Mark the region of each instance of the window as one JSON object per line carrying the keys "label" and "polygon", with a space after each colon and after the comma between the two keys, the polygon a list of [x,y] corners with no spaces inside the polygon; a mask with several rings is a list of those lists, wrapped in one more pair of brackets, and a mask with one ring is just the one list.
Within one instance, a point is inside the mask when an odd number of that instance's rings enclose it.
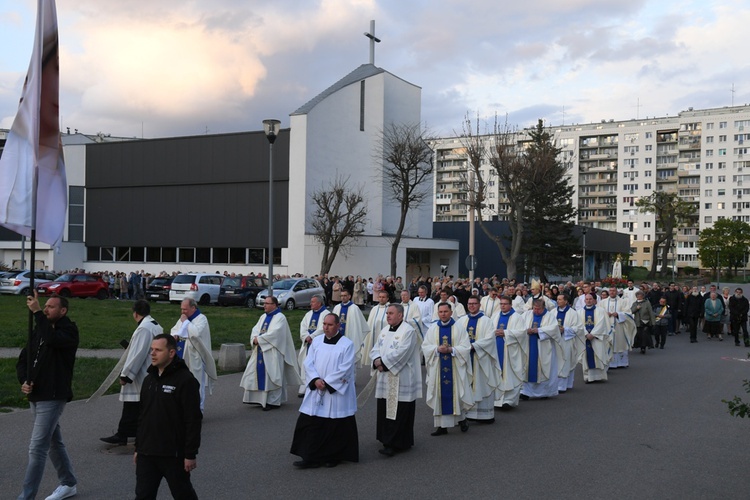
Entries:
{"label": "window", "polygon": [[718,202],[717,205],[717,209],[721,210],[725,209],[726,204],[724,203],[726,202]]}
{"label": "window", "polygon": [[709,210],[712,209],[712,203],[705,203],[705,209]]}
{"label": "window", "polygon": [[649,170],[648,170],[644,172],[644,177],[652,177],[653,172]]}
{"label": "window", "polygon": [[707,184],[712,183],[712,176],[706,176],[705,179],[705,183]]}
{"label": "window", "polygon": [[705,196],[708,197],[709,197],[713,196],[712,191],[712,189],[706,189],[705,192]]}
{"label": "window", "polygon": [[714,137],[712,136],[707,136],[706,139],[706,143],[710,143],[709,144],[714,142]]}
{"label": "window", "polygon": [[726,162],[718,162],[718,169],[725,169],[726,167]]}
{"label": "window", "polygon": [[708,157],[713,156],[713,149],[707,149],[706,152],[706,156]]}
{"label": "window", "polygon": [[645,151],[652,151],[652,145],[645,145]]}
{"label": "window", "polygon": [[712,122],[708,123],[706,123],[706,129],[708,130],[712,130],[714,127],[714,123]]}
{"label": "window", "polygon": [[718,176],[718,182],[721,183],[726,182],[726,176]]}
{"label": "window", "polygon": [[647,221],[645,222],[644,223],[644,228],[650,228],[651,226],[651,222]]}
{"label": "window", "polygon": [[644,189],[649,190],[653,189],[652,188],[652,184],[650,183],[645,183],[644,185]]}
{"label": "window", "polygon": [[707,223],[712,223],[712,216],[705,216],[704,218],[704,222]]}
{"label": "window", "polygon": [[718,150],[718,155],[721,156],[726,156],[726,149],[724,148],[722,148]]}
{"label": "window", "polygon": [[727,140],[727,136],[725,135],[719,135],[719,142],[726,142]]}
{"label": "window", "polygon": [[723,189],[718,189],[717,194],[719,196],[724,196],[725,194],[725,190]]}
{"label": "window", "polygon": [[651,132],[645,132],[645,138],[648,139],[652,138],[653,137],[653,133]]}
{"label": "window", "polygon": [[721,122],[719,122],[719,128],[722,129],[723,129],[727,127],[727,122],[725,121]]}
{"label": "window", "polygon": [[645,163],[648,164],[652,164],[652,159],[651,157],[647,157],[646,159],[645,157]]}
{"label": "window", "polygon": [[651,248],[649,247],[644,247],[643,252],[644,253],[648,254],[651,253]]}
{"label": "window", "polygon": [[82,186],[69,186],[68,203],[68,237],[67,241],[83,242],[84,238],[84,192],[85,188]]}

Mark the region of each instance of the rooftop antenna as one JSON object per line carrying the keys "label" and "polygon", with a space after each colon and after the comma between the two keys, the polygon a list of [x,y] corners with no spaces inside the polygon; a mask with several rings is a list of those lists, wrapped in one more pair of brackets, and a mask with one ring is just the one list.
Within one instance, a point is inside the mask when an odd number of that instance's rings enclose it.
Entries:
{"label": "rooftop antenna", "polygon": [[369,33],[365,31],[364,35],[370,39],[370,58],[369,63],[374,66],[375,50],[375,43],[379,43],[382,41],[375,36],[375,20],[370,20],[370,29]]}

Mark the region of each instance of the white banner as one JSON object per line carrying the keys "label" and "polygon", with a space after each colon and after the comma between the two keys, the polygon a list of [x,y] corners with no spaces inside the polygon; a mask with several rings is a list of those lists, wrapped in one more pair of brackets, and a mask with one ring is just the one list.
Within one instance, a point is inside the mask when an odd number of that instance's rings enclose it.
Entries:
{"label": "white banner", "polygon": [[17,233],[30,237],[32,228],[36,228],[36,239],[57,246],[63,239],[67,201],[67,187],[59,124],[59,60],[57,16],[54,0],[38,0],[35,40],[30,64],[17,113],[7,138],[0,162],[0,224]]}

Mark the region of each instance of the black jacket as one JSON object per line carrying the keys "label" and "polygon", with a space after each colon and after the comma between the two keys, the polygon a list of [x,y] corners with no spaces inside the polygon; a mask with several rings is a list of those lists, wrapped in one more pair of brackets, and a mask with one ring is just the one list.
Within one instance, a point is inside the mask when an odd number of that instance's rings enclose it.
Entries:
{"label": "black jacket", "polygon": [[[31,367],[30,379],[33,383],[33,389],[28,398],[31,402],[59,400],[71,401],[73,397],[72,388],[72,380],[77,348],[79,343],[79,333],[76,325],[66,315],[59,319],[53,327],[41,310],[34,314],[36,325],[32,333],[31,352]],[[18,381],[22,384],[27,381],[28,353],[28,346],[21,351],[16,366]]]}
{"label": "black jacket", "polygon": [[140,400],[140,413],[137,431],[136,450],[139,454],[155,456],[195,459],[200,445],[202,414],[200,407],[200,397],[199,384],[182,359],[175,357],[160,376],[157,368],[153,365],[148,368],[148,374],[142,385]]}

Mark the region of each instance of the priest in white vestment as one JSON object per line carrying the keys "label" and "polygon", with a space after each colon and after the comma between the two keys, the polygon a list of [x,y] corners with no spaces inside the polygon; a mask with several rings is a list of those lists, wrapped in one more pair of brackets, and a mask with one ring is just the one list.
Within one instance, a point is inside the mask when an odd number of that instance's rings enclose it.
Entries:
{"label": "priest in white vestment", "polygon": [[501,310],[491,319],[494,329],[495,341],[501,373],[501,380],[495,395],[495,407],[505,411],[518,406],[522,384],[525,379],[524,370],[524,358],[521,345],[527,336],[523,315],[514,309],[510,297],[504,296],[500,299]]}
{"label": "priest in white vestment", "polygon": [[609,361],[611,354],[611,339],[603,309],[597,306],[595,294],[591,293],[585,296],[585,307],[577,312],[583,326],[584,344],[580,357],[585,382],[606,381]]}
{"label": "priest in white vestment", "polygon": [[377,418],[376,439],[384,445],[378,452],[389,457],[413,447],[414,441],[413,431],[416,406],[415,401],[422,396],[421,354],[418,347],[420,343],[419,335],[413,327],[405,320],[403,307],[399,304],[391,304],[387,311],[387,325],[379,332],[369,356],[371,362],[372,374],[377,376],[376,384]]}
{"label": "priest in white vestment", "polygon": [[543,300],[534,300],[532,309],[524,314],[524,322],[526,329],[526,338],[522,340],[521,347],[524,354],[524,373],[526,378],[521,391],[521,399],[552,397],[558,395],[558,372],[557,345],[561,340],[556,314],[547,310]]}
{"label": "priest in white vestment", "polygon": [[366,335],[363,342],[361,360],[362,366],[369,366],[369,355],[373,345],[374,337],[377,337],[383,328],[388,325],[386,315],[389,303],[389,294],[386,290],[382,290],[376,294],[377,304],[370,310],[367,321],[369,331]]}
{"label": "priest in white vestment", "polygon": [[181,316],[172,328],[170,333],[175,337],[178,343],[178,349],[182,347],[181,356],[189,369],[200,385],[200,409],[204,410],[206,393],[211,394],[213,386],[218,377],[211,349],[211,339],[208,319],[200,312],[194,299],[188,298],[181,301]]}
{"label": "priest in white vestment", "polygon": [[439,318],[427,333],[422,345],[422,350],[426,363],[427,389],[427,403],[433,411],[435,430],[431,435],[436,436],[447,434],[447,429],[459,424],[462,432],[468,431],[468,423],[466,419],[466,411],[475,404],[471,384],[472,373],[471,360],[471,345],[467,332],[457,327],[456,322],[451,316],[452,311],[448,303],[441,303],[438,310]]}
{"label": "priest in white vestment", "polygon": [[577,311],[570,306],[567,295],[560,293],[557,298],[557,302],[558,306],[555,312],[561,338],[558,344],[558,362],[559,366],[558,375],[558,392],[561,393],[573,388],[575,371],[577,366],[581,349],[583,332],[581,323]]}
{"label": "priest in white vestment", "polygon": [[442,304],[448,304],[451,309],[451,316],[456,320],[465,314],[465,310],[459,301],[450,300],[452,296],[450,288],[444,288],[440,293],[440,300],[434,305],[432,317],[432,323],[437,322],[439,318],[438,307]]}
{"label": "priest in white vestment", "polygon": [[311,343],[305,361],[305,392],[294,434],[291,453],[299,456],[303,459],[292,464],[299,468],[334,467],[342,461],[358,462],[358,434],[355,416],[357,408],[355,385],[356,371],[354,347],[352,341],[342,335],[339,329],[339,317],[333,314],[327,314],[322,321],[324,335],[316,336]]}
{"label": "priest in white vestment", "polygon": [[480,301],[478,296],[472,296],[467,301],[468,314],[457,321],[457,327],[466,331],[469,337],[471,345],[471,361],[473,377],[471,383],[475,404],[467,413],[467,418],[482,423],[494,423],[494,412],[495,392],[500,383],[501,375],[494,329],[491,318],[487,317],[480,309]]}
{"label": "priest in white vestment", "polygon": [[421,285],[418,289],[418,297],[413,301],[419,309],[421,316],[421,322],[422,324],[421,333],[422,339],[433,322],[432,318],[434,307],[434,301],[429,296],[427,288],[425,285]]}
{"label": "priest in white vestment", "polygon": [[489,294],[481,298],[480,309],[484,314],[487,318],[491,319],[500,309],[500,302],[497,290],[494,287],[489,289]]}
{"label": "priest in white vestment", "polygon": [[279,308],[276,296],[265,297],[264,312],[252,330],[250,340],[252,347],[250,358],[240,384],[245,390],[242,403],[262,405],[264,411],[278,408],[287,399],[286,386],[291,385],[297,386],[301,384],[291,331],[287,321]]}
{"label": "priest in white vestment", "polygon": [[310,309],[303,318],[300,324],[300,335],[301,345],[298,357],[298,365],[300,369],[300,378],[303,382],[299,387],[298,394],[299,398],[304,396],[306,386],[305,381],[307,378],[305,372],[304,363],[313,339],[323,334],[323,320],[329,313],[325,306],[325,301],[323,295],[314,295],[310,301]]}
{"label": "priest in white vestment", "polygon": [[636,294],[640,289],[639,287],[635,286],[633,280],[628,280],[627,284],[627,288],[622,290],[622,298],[626,303],[629,312],[632,304],[636,302]]}
{"label": "priest in white vestment", "polygon": [[632,303],[624,299],[618,297],[616,288],[613,287],[609,289],[609,297],[598,304],[604,310],[608,330],[612,338],[612,358],[609,365],[610,369],[629,366],[629,352],[632,348],[637,330],[631,311],[631,307]]}
{"label": "priest in white vestment", "polygon": [[553,311],[557,306],[556,302],[552,301],[550,298],[544,295],[541,284],[536,280],[532,280],[531,289],[531,296],[529,300],[525,302],[525,308],[527,311],[533,309],[533,302],[536,300],[543,300],[545,307],[548,311]]}
{"label": "priest in white vestment", "polygon": [[365,318],[359,307],[351,301],[351,295],[348,289],[344,288],[341,292],[341,296],[342,302],[334,307],[333,312],[340,318],[340,330],[342,334],[351,340],[355,347],[355,353],[356,363],[359,363],[362,358],[363,354],[361,350],[366,336],[369,332],[369,327]]}
{"label": "priest in white vestment", "polygon": [[418,336],[418,343],[420,347],[426,329],[423,330],[421,311],[415,302],[410,299],[410,295],[407,290],[403,290],[400,295],[401,297],[401,305],[404,310],[404,316],[403,320],[415,329]]}

